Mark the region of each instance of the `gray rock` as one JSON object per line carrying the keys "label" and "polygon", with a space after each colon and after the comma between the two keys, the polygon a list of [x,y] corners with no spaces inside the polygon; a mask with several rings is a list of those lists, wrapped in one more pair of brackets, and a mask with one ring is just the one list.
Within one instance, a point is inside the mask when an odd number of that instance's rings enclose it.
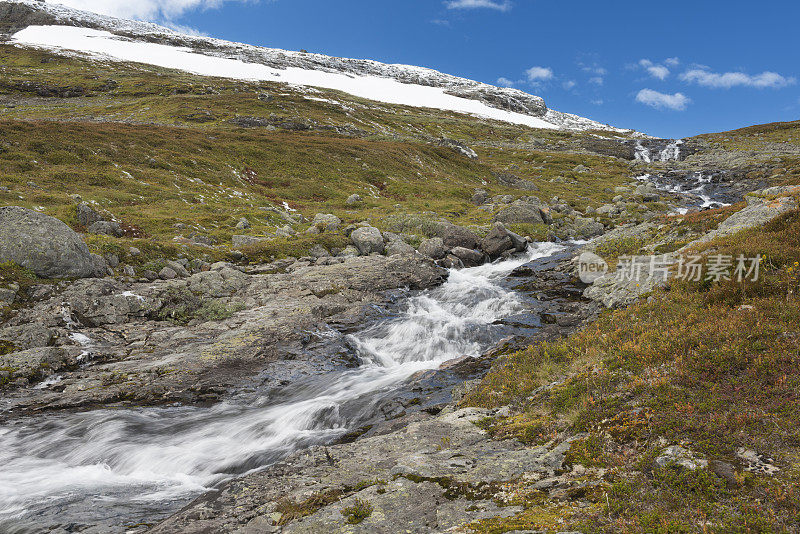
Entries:
{"label": "gray rock", "polygon": [[415,250],[412,246],[406,243],[400,239],[396,239],[391,241],[387,244],[385,249],[386,255],[391,256],[401,254],[414,254]]}
{"label": "gray rock", "polygon": [[435,238],[426,239],[422,241],[418,249],[420,253],[433,259],[438,260],[444,258],[447,253],[447,249],[444,245],[443,240],[439,237],[433,237]]}
{"label": "gray rock", "polygon": [[355,246],[351,245],[347,245],[337,256],[345,258],[352,257],[356,257],[360,256],[360,252]]}
{"label": "gray rock", "polygon": [[492,197],[492,202],[495,204],[510,204],[514,201],[514,197],[511,195],[506,195],[508,194],[504,195],[498,195],[494,197]]}
{"label": "gray rock", "polygon": [[42,347],[12,353],[0,357],[0,367],[10,369],[12,374],[12,378],[21,377],[31,381],[36,381],[67,368],[77,365],[80,349],[61,347]]}
{"label": "gray rock", "polygon": [[549,209],[547,206],[521,200],[517,200],[507,207],[498,212],[495,217],[496,221],[508,224],[520,223],[531,224],[545,224],[547,219],[549,219]]}
{"label": "gray rock", "polygon": [[13,303],[17,295],[17,291],[13,289],[7,288],[0,288],[0,306],[9,305]]}
{"label": "gray rock", "polygon": [[363,202],[362,198],[360,195],[356,194],[352,194],[347,198],[346,203],[349,206],[354,206],[359,204]]}
{"label": "gray rock", "polygon": [[476,189],[471,199],[472,203],[478,206],[484,205],[488,198],[488,194],[485,190],[481,189]]}
{"label": "gray rock", "polygon": [[355,230],[351,233],[350,238],[353,243],[362,255],[368,255],[372,253],[383,253],[385,248],[382,234],[377,228],[371,227],[363,227]]}
{"label": "gray rock", "polygon": [[582,173],[586,173],[591,171],[591,169],[581,164],[573,168],[573,172]]}
{"label": "gray rock", "polygon": [[511,238],[514,248],[515,252],[522,252],[527,250],[529,244],[527,240],[523,237],[507,229],[506,228],[507,235]]}
{"label": "gray rock", "polygon": [[237,222],[235,226],[236,230],[237,229],[243,230],[251,228],[251,224],[247,218],[241,217]]}
{"label": "gray rock", "polygon": [[496,222],[485,238],[481,242],[481,249],[492,259],[499,257],[504,252],[515,248],[514,242],[508,233],[504,225],[500,222]]}
{"label": "gray rock", "polygon": [[330,252],[321,245],[316,243],[309,251],[309,255],[314,258],[321,258],[331,256]]}
{"label": "gray rock", "polygon": [[106,263],[110,268],[114,269],[119,266],[120,261],[118,255],[111,253],[107,253],[103,257]]}
{"label": "gray rock", "polygon": [[136,276],[135,268],[127,264],[123,266],[123,274],[128,277],[132,278]]}
{"label": "gray rock", "polygon": [[619,211],[617,207],[611,204],[605,204],[596,210],[597,215],[609,216],[617,214]]}
{"label": "gray rock", "polygon": [[190,274],[183,264],[176,261],[168,261],[165,266],[170,269],[175,273],[177,277],[181,278],[185,278],[191,275]]}
{"label": "gray rock", "polygon": [[478,247],[479,239],[475,233],[467,228],[450,223],[443,223],[437,226],[436,235],[441,237],[445,246],[450,248],[455,247],[461,247],[473,249]]}
{"label": "gray rock", "polygon": [[31,270],[40,276],[48,278],[87,277],[98,275],[98,266],[96,260],[90,253],[86,245],[75,232],[62,222],[54,218],[20,207],[0,207],[0,261],[12,261]]}
{"label": "gray rock", "polygon": [[322,231],[330,232],[338,230],[341,224],[341,220],[336,216],[332,214],[327,214],[317,213],[312,221],[312,225]]}
{"label": "gray rock", "polygon": [[670,446],[663,450],[661,454],[655,459],[654,464],[656,468],[663,468],[668,466],[695,471],[694,470],[708,467],[708,461],[699,457],[683,447],[677,446]]}
{"label": "gray rock", "polygon": [[569,236],[578,239],[588,239],[602,234],[605,229],[603,224],[592,219],[579,216],[577,216],[572,220],[566,222],[564,227]]}
{"label": "gray rock", "polygon": [[169,267],[163,267],[159,272],[157,276],[163,280],[171,280],[177,278],[177,274],[174,270]]}
{"label": "gray rock", "polygon": [[459,259],[465,267],[471,267],[481,265],[485,262],[485,257],[483,253],[477,250],[469,249],[462,247],[455,247],[451,250],[451,254]]}
{"label": "gray rock", "polygon": [[476,159],[478,156],[476,152],[464,143],[459,141],[454,140],[445,138],[443,138],[438,141],[439,146],[447,147],[459,154],[465,156],[470,159]]}
{"label": "gray rock", "polygon": [[234,248],[241,248],[245,247],[256,246],[262,243],[269,241],[269,239],[265,237],[261,237],[244,235],[233,235],[231,239],[231,243]]}
{"label": "gray rock", "polygon": [[25,324],[27,325],[13,326],[0,329],[0,339],[11,343],[21,350],[25,350],[33,348],[47,347],[52,344],[55,338],[55,334],[51,329],[39,324]]}
{"label": "gray rock", "polygon": [[87,227],[87,232],[91,234],[100,235],[106,235],[114,237],[121,237],[125,234],[118,222],[111,221],[97,221]]}
{"label": "gray rock", "polygon": [[80,225],[86,228],[97,222],[103,221],[107,220],[90,205],[88,203],[82,202],[76,206],[76,217]]}

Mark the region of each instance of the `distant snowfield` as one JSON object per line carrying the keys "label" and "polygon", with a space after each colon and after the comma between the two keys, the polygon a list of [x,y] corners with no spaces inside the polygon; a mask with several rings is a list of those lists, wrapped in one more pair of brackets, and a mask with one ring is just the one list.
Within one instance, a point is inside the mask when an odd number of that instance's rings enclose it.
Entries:
{"label": "distant snowfield", "polygon": [[359,97],[390,104],[432,108],[474,115],[535,128],[558,129],[557,125],[539,118],[494,108],[478,101],[461,98],[445,94],[445,89],[411,84],[404,84],[392,79],[373,76],[359,76],[290,67],[285,69],[279,69],[256,63],[248,63],[240,60],[214,57],[194,52],[190,49],[154,43],[136,42],[115,35],[110,32],[86,28],[63,26],[31,26],[13,35],[12,42],[17,45],[58,50],[82,52],[99,58],[128,62],[136,62],[185,71],[200,75],[255,81],[267,81],[337,90]]}

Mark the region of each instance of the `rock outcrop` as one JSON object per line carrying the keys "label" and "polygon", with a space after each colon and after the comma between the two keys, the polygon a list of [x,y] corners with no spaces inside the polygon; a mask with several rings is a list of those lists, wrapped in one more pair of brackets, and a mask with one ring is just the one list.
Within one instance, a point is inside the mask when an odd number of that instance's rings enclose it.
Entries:
{"label": "rock outcrop", "polygon": [[0,207],[0,262],[11,261],[31,270],[39,276],[46,278],[82,278],[105,274],[105,265],[102,259],[91,254],[88,248],[79,235],[58,219],[24,208],[12,207]]}

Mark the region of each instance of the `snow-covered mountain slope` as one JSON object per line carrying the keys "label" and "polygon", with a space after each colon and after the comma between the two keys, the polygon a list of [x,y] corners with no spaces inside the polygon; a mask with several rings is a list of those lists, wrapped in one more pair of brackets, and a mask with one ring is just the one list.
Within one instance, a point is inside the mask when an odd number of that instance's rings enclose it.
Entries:
{"label": "snow-covered mountain slope", "polygon": [[589,119],[548,109],[543,99],[516,89],[498,87],[441,73],[432,69],[407,65],[385,64],[376,61],[338,58],[323,55],[259,47],[204,37],[185,35],[157,25],[102,16],[36,0],[0,1],[0,29],[9,41],[19,46],[42,48],[65,53],[76,53],[109,60],[142,63],[204,75],[246,80],[268,81],[338,90],[355,96],[385,103],[438,109],[469,114],[536,128],[582,130],[599,129],[630,133]]}

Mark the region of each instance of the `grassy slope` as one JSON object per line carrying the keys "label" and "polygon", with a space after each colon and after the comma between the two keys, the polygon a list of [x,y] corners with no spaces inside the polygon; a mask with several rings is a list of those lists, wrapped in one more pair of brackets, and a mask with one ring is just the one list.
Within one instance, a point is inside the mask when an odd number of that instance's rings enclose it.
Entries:
{"label": "grassy slope", "polygon": [[[486,422],[486,427],[497,439],[517,439],[532,445],[583,431],[589,436],[572,444],[567,463],[588,467],[587,488],[560,501],[549,501],[539,493],[518,489],[527,510],[512,519],[487,520],[472,526],[480,532],[499,532],[528,528],[559,528],[570,526],[585,532],[796,532],[800,527],[800,291],[800,212],[794,211],[759,229],[744,232],[704,245],[703,250],[733,255],[766,256],[758,283],[678,283],[627,309],[605,312],[598,322],[562,342],[541,344],[508,356],[464,402],[480,406],[515,405],[516,416]],[[670,467],[653,469],[653,460],[666,444],[679,444],[710,459],[735,465],[734,479],[728,481],[706,470],[682,471]],[[735,455],[739,447],[770,455],[782,470],[773,478],[744,471]],[[691,225],[703,231],[737,206],[676,219],[670,225],[673,229]],[[784,176],[786,182],[800,183],[800,176]],[[795,124],[794,139],[800,132]]]}
{"label": "grassy slope", "polygon": [[[492,217],[468,203],[475,187],[484,187],[492,194],[529,194],[503,186],[493,174],[508,170],[539,185],[543,199],[558,195],[578,207],[611,201],[610,188],[628,181],[630,170],[627,162],[606,157],[556,151],[519,149],[534,142],[563,147],[575,134],[532,129],[445,112],[378,104],[337,93],[201,77],[149,67],[89,61],[0,45],[0,97],[8,106],[0,110],[0,181],[11,190],[0,193],[0,205],[19,205],[44,210],[77,228],[71,195],[77,194],[107,210],[130,229],[129,238],[145,236],[147,242],[131,241],[141,248],[167,247],[174,235],[195,230],[226,244],[233,233],[268,234],[286,222],[261,207],[288,205],[309,217],[318,212],[333,212],[349,223],[369,219],[379,225],[386,216],[431,211],[463,224],[486,224]],[[312,126],[308,132],[263,127],[241,128],[229,122],[236,117],[255,117],[278,124],[289,122]],[[432,142],[442,136],[464,140],[476,147],[480,159],[470,160]],[[301,255],[313,241],[304,237],[291,243],[275,242],[269,252]],[[40,97],[35,92],[39,88],[80,87],[85,96],[73,98]],[[345,199],[356,192],[366,200],[358,209],[347,208]],[[250,232],[234,231],[233,225],[242,216],[254,223]],[[89,239],[121,250],[127,240]],[[582,174],[571,171],[578,164],[589,165],[593,172]],[[340,128],[357,134],[347,136],[322,128]],[[557,177],[579,182],[573,185],[550,182]],[[182,233],[172,227],[178,222],[190,227]]]}

